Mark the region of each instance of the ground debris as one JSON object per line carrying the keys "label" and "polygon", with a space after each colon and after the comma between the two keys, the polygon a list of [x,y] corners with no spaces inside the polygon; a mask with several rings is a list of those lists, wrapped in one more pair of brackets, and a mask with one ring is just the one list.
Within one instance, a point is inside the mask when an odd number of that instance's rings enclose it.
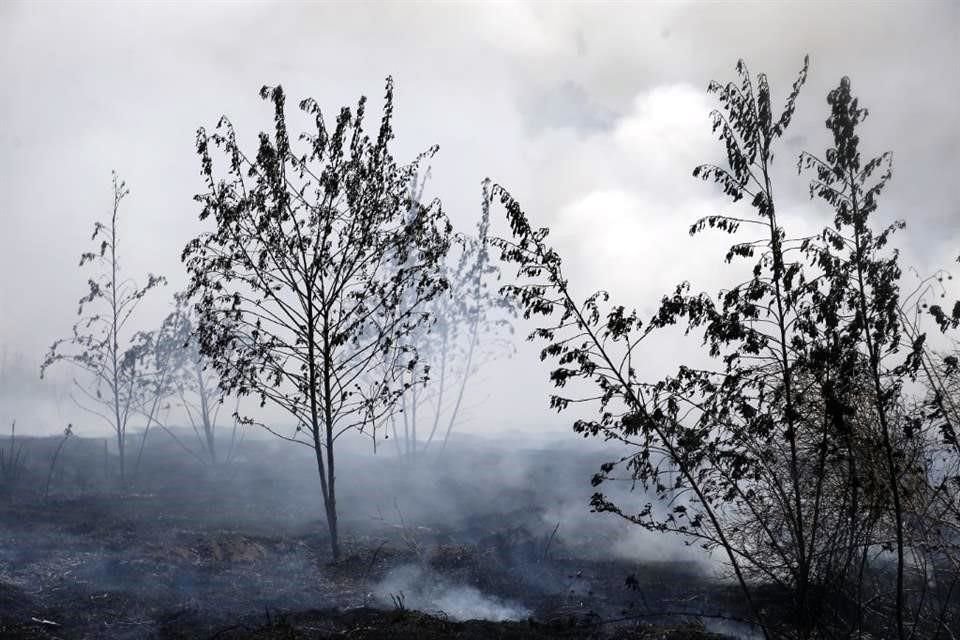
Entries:
{"label": "ground debris", "polygon": [[709,633],[700,625],[693,623],[666,627],[641,624],[611,626],[599,625],[592,621],[579,621],[575,619],[545,623],[532,620],[495,622],[478,620],[458,621],[414,611],[386,611],[368,608],[359,608],[346,611],[312,611],[280,616],[261,626],[238,625],[224,628],[212,634],[219,640],[304,640],[308,639],[397,640],[601,640],[611,638],[622,640],[725,640],[726,636]]}
{"label": "ground debris", "polygon": [[[315,511],[300,511],[276,497],[279,489],[268,484],[222,484],[178,472],[159,475],[156,490],[134,494],[83,492],[35,501],[27,494],[17,501],[0,503],[0,640],[120,640],[308,638],[380,639],[595,638],[703,640],[714,638],[700,626],[675,624],[694,619],[697,611],[741,612],[726,590],[674,561],[640,561],[584,552],[552,517],[546,522],[531,504],[520,510],[471,510],[453,518],[429,519],[438,507],[428,504],[416,510],[405,503],[402,526],[367,516],[343,523],[340,561],[331,562],[325,524]],[[624,579],[632,573],[640,576],[637,590],[626,589]],[[657,615],[683,609],[691,614]]]}
{"label": "ground debris", "polygon": [[39,624],[53,627],[57,627],[61,626],[60,623],[50,620],[35,617],[31,617],[29,621]]}

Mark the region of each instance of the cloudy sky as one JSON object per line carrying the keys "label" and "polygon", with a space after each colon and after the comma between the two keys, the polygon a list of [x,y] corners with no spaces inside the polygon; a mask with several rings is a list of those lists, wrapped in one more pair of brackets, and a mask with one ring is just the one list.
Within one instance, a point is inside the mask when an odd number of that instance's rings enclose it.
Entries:
{"label": "cloudy sky", "polygon": [[[107,218],[111,199],[110,170],[116,169],[132,190],[123,214],[124,267],[129,275],[160,271],[172,281],[168,293],[183,283],[179,250],[199,229],[193,194],[201,189],[193,144],[196,128],[227,114],[248,141],[270,124],[270,110],[256,95],[262,84],[283,84],[292,101],[310,95],[329,111],[367,94],[378,106],[385,75],[396,78],[397,156],[408,157],[434,143],[439,144],[431,186],[457,225],[467,228],[477,219],[481,179],[488,176],[510,188],[536,223],[549,226],[579,290],[609,287],[617,298],[649,310],[659,294],[686,277],[712,291],[732,276],[719,265],[725,239],[690,239],[685,232],[692,219],[728,207],[716,191],[690,177],[692,166],[718,157],[721,148],[709,135],[707,81],[731,78],[737,58],[769,74],[778,103],[809,52],[812,70],[779,160],[779,206],[795,229],[814,229],[828,218],[822,206],[807,200],[804,181],[792,168],[799,150],[821,151],[827,146],[825,94],[846,74],[871,114],[862,136],[866,149],[894,151],[894,176],[882,215],[907,219],[909,228],[899,241],[910,261],[922,271],[947,264],[960,252],[960,211],[955,186],[960,166],[960,73],[960,4],[954,2],[786,3],[313,2],[153,3],[17,2],[0,2],[0,342],[38,362],[50,341],[68,332],[86,276],[76,268],[95,220]],[[523,349],[516,360],[491,374],[497,399],[525,424],[566,424],[543,414],[543,373]],[[167,300],[162,296],[146,311],[159,317]]]}

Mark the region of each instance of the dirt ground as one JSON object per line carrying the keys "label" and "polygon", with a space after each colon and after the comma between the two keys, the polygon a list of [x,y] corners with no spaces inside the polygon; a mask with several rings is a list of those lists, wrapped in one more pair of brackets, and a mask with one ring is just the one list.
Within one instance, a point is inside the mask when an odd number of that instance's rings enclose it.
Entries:
{"label": "dirt ground", "polygon": [[[263,639],[336,638],[376,639],[433,638],[656,638],[697,639],[739,637],[746,628],[721,617],[737,618],[738,596],[728,585],[711,582],[693,568],[673,561],[639,563],[582,553],[582,542],[537,529],[535,496],[520,492],[486,512],[471,507],[461,518],[444,518],[442,527],[411,507],[409,513],[343,520],[342,561],[331,564],[324,523],[304,506],[303,487],[239,463],[228,473],[209,474],[185,465],[170,473],[171,458],[157,457],[144,466],[154,480],[121,492],[71,479],[69,463],[48,499],[28,489],[6,497],[0,505],[0,638],[84,639],[183,638]],[[301,497],[278,501],[277,495]]]}

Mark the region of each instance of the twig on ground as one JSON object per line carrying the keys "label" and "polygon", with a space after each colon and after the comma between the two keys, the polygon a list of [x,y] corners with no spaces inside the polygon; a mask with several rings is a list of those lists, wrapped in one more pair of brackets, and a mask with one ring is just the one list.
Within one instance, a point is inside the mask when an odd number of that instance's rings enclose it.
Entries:
{"label": "twig on ground", "polygon": [[58,627],[62,625],[57,622],[41,618],[31,617],[30,619],[32,622],[46,626],[53,626]]}

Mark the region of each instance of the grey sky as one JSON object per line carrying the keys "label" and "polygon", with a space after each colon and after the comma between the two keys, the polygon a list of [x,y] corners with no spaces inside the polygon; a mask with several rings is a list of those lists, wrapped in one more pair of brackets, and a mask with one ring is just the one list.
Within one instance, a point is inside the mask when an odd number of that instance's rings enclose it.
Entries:
{"label": "grey sky", "polygon": [[[805,181],[795,175],[793,157],[801,148],[819,152],[827,145],[825,93],[846,74],[871,115],[863,140],[872,151],[894,150],[894,176],[883,212],[910,223],[899,244],[922,270],[946,264],[960,253],[960,211],[954,191],[960,163],[960,74],[960,4],[954,2],[790,3],[246,3],[68,3],[7,1],[0,7],[0,342],[39,358],[51,340],[68,332],[86,276],[75,267],[96,220],[108,216],[111,168],[117,170],[133,191],[124,211],[125,269],[131,274],[163,272],[173,283],[149,311],[159,317],[168,294],[183,282],[179,250],[198,229],[193,194],[201,188],[193,145],[195,130],[227,113],[247,140],[271,123],[269,108],[256,96],[260,85],[282,83],[292,100],[311,95],[329,110],[367,94],[378,107],[386,74],[397,81],[397,154],[403,158],[438,142],[431,187],[456,223],[471,226],[478,212],[480,181],[487,176],[510,187],[537,224],[550,225],[584,294],[601,285],[645,308],[677,280],[689,277],[711,289],[725,280],[717,265],[724,239],[688,239],[689,221],[727,205],[713,190],[689,177],[692,165],[715,157],[721,148],[709,135],[706,83],[731,77],[738,56],[769,74],[779,102],[807,53],[811,54],[811,77],[800,101],[790,146],[781,152],[783,210],[798,224],[813,227],[826,219],[822,206],[806,201]],[[490,375],[504,384],[497,397],[527,423],[545,415],[543,375],[524,349],[515,361]]]}

